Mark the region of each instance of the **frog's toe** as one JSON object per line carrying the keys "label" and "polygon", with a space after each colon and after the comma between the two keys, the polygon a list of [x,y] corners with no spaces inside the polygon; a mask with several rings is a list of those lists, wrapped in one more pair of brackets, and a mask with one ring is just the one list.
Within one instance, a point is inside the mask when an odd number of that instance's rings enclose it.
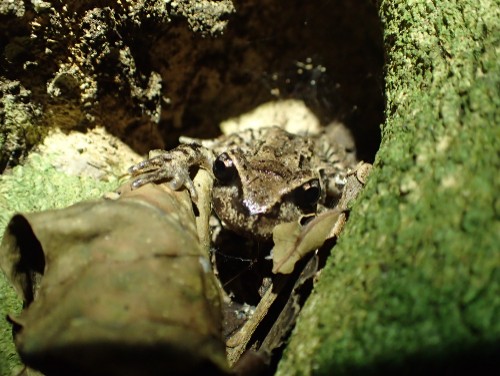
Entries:
{"label": "frog's toe", "polygon": [[128,172],[130,175],[135,176],[145,173],[154,169],[158,166],[150,160],[145,160],[143,161],[130,167],[129,166]]}
{"label": "frog's toe", "polygon": [[185,186],[188,189],[192,199],[196,202],[197,198],[197,193],[192,180],[187,171],[179,171],[170,179],[169,184],[170,188],[174,190],[178,190]]}
{"label": "frog's toe", "polygon": [[137,174],[141,173],[141,172],[144,168],[144,162],[145,161],[141,162],[128,168],[128,173],[133,176],[137,175]]}
{"label": "frog's toe", "polygon": [[136,189],[148,183],[153,182],[156,180],[151,174],[145,174],[147,175],[143,175],[137,178],[132,181],[131,186],[132,189]]}
{"label": "frog's toe", "polygon": [[148,163],[152,160],[147,160],[129,168],[129,172],[131,175],[136,177],[131,184],[132,189],[138,188],[148,183],[156,182],[160,182],[164,180],[169,180],[173,179],[173,175],[171,171],[163,166],[158,167],[158,166]]}

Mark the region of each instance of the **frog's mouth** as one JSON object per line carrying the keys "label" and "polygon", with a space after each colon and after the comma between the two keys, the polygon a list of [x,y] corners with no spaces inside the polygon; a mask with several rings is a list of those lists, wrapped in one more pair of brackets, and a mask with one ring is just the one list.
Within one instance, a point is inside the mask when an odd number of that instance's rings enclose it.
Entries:
{"label": "frog's mouth", "polygon": [[224,196],[219,195],[213,199],[214,210],[218,218],[222,221],[225,228],[238,234],[248,238],[254,238],[266,241],[271,240],[274,227],[280,223],[297,221],[305,215],[315,213],[316,206],[305,209],[297,206],[293,200],[284,200],[262,210],[257,210],[252,213],[250,208],[242,201],[230,195]]}

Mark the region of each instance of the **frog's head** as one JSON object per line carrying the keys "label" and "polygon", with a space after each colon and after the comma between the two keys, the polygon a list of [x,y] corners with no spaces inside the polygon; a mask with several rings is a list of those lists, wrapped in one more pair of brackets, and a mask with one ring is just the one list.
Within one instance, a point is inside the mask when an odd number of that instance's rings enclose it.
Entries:
{"label": "frog's head", "polygon": [[212,201],[214,210],[225,227],[235,232],[248,237],[254,237],[267,240],[271,238],[274,227],[280,223],[298,220],[302,216],[316,212],[318,202],[323,197],[320,177],[318,172],[307,168],[295,168],[285,161],[255,156],[250,158],[238,149],[222,153],[217,157],[213,165],[213,171],[215,178]]}

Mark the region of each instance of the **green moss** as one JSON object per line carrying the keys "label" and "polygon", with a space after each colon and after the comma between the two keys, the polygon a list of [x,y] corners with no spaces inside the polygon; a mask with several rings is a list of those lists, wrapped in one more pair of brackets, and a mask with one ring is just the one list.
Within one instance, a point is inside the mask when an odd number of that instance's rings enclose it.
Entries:
{"label": "green moss", "polygon": [[500,73],[498,50],[500,36],[498,3],[493,1],[457,3],[453,1],[430,2],[417,0],[410,2],[381,2],[380,13],[383,20],[387,59],[386,95],[387,102],[382,144],[368,185],[353,209],[348,225],[334,249],[315,291],[306,304],[277,374],[292,374],[415,373],[447,369],[458,370],[463,366],[487,367],[491,355],[500,348],[500,218],[498,193],[500,189],[500,126]]}
{"label": "green moss", "polygon": [[11,375],[14,368],[20,365],[20,361],[18,357],[13,343],[11,327],[5,319],[7,314],[15,314],[21,310],[21,304],[14,291],[7,281],[3,273],[0,273],[0,313],[1,317],[0,326],[0,375],[4,376]]}
{"label": "green moss", "polygon": [[[25,165],[14,168],[11,173],[0,177],[0,234],[3,234],[9,219],[16,212],[30,212],[65,207],[77,202],[99,197],[104,193],[115,189],[118,185],[118,181],[113,178],[106,182],[84,177],[69,176],[54,169],[47,160],[36,154],[32,154]],[[11,375],[14,369],[20,366],[20,361],[16,353],[12,338],[11,327],[5,319],[7,314],[15,314],[21,310],[21,303],[2,273],[0,273],[0,376]]]}

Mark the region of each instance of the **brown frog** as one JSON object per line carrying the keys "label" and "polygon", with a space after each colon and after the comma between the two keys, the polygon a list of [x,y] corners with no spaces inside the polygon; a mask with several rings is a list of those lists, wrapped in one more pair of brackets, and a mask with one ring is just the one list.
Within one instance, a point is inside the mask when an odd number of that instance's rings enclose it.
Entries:
{"label": "brown frog", "polygon": [[136,188],[150,182],[167,181],[174,190],[185,186],[189,191],[194,202],[198,198],[190,174],[193,168],[203,168],[212,172],[215,178],[212,194],[212,207],[224,227],[246,237],[261,240],[271,239],[273,229],[277,224],[295,221],[308,216],[312,216],[335,206],[340,197],[346,181],[347,172],[356,164],[352,142],[346,147],[325,133],[317,135],[304,135],[290,134],[278,126],[248,130],[211,140],[181,139],[182,144],[170,151],[166,151],[131,167],[129,171],[135,178],[131,187]]}

